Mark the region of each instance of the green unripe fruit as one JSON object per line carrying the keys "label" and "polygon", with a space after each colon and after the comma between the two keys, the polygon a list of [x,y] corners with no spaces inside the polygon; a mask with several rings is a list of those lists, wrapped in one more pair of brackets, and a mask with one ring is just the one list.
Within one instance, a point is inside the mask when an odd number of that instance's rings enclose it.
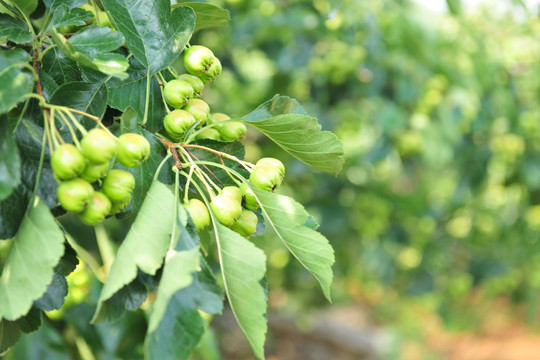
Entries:
{"label": "green unripe fruit", "polygon": [[72,144],[62,144],[55,149],[51,157],[51,168],[58,179],[63,180],[73,179],[83,172],[86,166],[86,162],[82,153]]}
{"label": "green unripe fruit", "polygon": [[185,105],[189,99],[194,96],[194,91],[192,87],[188,82],[181,80],[171,80],[165,84],[163,91],[164,97],[167,103],[172,107],[178,109]]}
{"label": "green unripe fruit", "polygon": [[285,168],[282,162],[276,158],[266,157],[267,158],[262,158],[257,161],[256,166],[263,165],[270,166],[278,169],[281,177],[281,179],[283,179],[285,175]]}
{"label": "green unripe fruit", "polygon": [[226,123],[221,125],[215,126],[220,133],[222,140],[226,142],[231,142],[245,137],[247,130],[246,125],[240,122],[232,122]]}
{"label": "green unripe fruit", "polygon": [[281,183],[281,178],[280,174],[279,169],[270,166],[264,165],[255,166],[250,175],[249,180],[253,185],[259,189],[267,191],[274,191]]}
{"label": "green unripe fruit", "polygon": [[192,220],[195,225],[197,232],[207,227],[210,223],[210,216],[207,208],[203,202],[197,199],[190,199],[189,201],[183,204],[184,207],[189,214]]}
{"label": "green unripe fruit", "polygon": [[108,27],[112,28],[112,25],[110,20],[106,12],[104,11],[98,11],[95,15],[95,23],[102,27]]}
{"label": "green unripe fruit", "polygon": [[116,139],[106,131],[100,128],[94,128],[85,135],[80,142],[82,154],[91,162],[96,163],[104,163],[110,161],[116,153]]}
{"label": "green unripe fruit", "polygon": [[182,137],[187,129],[189,129],[196,121],[192,114],[185,110],[175,110],[166,115],[163,121],[164,128],[168,134],[173,140],[177,141],[181,140]]}
{"label": "green unripe fruit", "polygon": [[129,197],[125,199],[120,201],[112,202],[112,205],[109,214],[112,215],[113,215],[123,210],[129,205],[131,201],[131,197]]}
{"label": "green unripe fruit", "polygon": [[123,166],[130,168],[136,167],[140,165],[149,157],[151,149],[150,144],[144,136],[134,133],[125,133],[118,138],[116,151],[117,159]]}
{"label": "green unripe fruit", "polygon": [[222,194],[230,197],[237,201],[237,202],[241,204],[242,200],[242,194],[241,189],[235,186],[225,186],[222,190]]}
{"label": "green unripe fruit", "polygon": [[187,104],[182,108],[192,114],[196,121],[200,121],[203,124],[205,124],[210,114],[210,108],[207,103],[200,99],[190,99]]}
{"label": "green unripe fruit", "polygon": [[184,53],[184,66],[189,73],[198,77],[205,83],[212,81],[218,76],[220,75],[222,69],[219,59],[215,56],[211,50],[203,46],[197,45],[192,45]]}
{"label": "green unripe fruit", "polygon": [[204,88],[204,84],[202,80],[196,76],[188,74],[183,74],[178,77],[179,80],[182,80],[188,82],[192,87],[195,95],[200,97]]}
{"label": "green unripe fruit", "polygon": [[222,194],[215,196],[210,204],[212,210],[214,214],[220,223],[228,227],[234,224],[235,221],[241,216],[242,212],[242,208],[240,202],[226,195]]}
{"label": "green unripe fruit", "polygon": [[240,217],[230,228],[234,231],[243,236],[247,238],[256,232],[258,220],[256,214],[251,211],[244,209]]}
{"label": "green unripe fruit", "polygon": [[242,204],[246,209],[250,210],[254,210],[258,208],[259,207],[259,203],[257,200],[251,187],[244,182],[240,187],[241,192],[242,190],[243,199]]}
{"label": "green unripe fruit", "polygon": [[94,225],[102,222],[109,213],[111,209],[112,204],[108,197],[104,194],[100,192],[94,192],[87,206],[84,210],[80,215],[81,220],[88,225]]}
{"label": "green unripe fruit", "polygon": [[218,130],[217,130],[213,128],[208,128],[203,130],[197,134],[196,139],[204,139],[221,140],[221,136]]}
{"label": "green unripe fruit", "polygon": [[57,189],[57,195],[60,205],[67,211],[78,213],[84,210],[91,198],[94,192],[93,187],[87,182],[79,178],[68,180],[60,183]]}
{"label": "green unripe fruit", "polygon": [[135,180],[134,176],[130,173],[126,171],[117,169],[112,169],[109,173],[105,178],[102,185],[102,190],[105,195],[113,202],[121,202],[131,197],[132,192],[135,186]]}
{"label": "green unripe fruit", "polygon": [[207,122],[210,124],[216,123],[222,121],[231,119],[229,116],[223,113],[214,113],[212,114],[211,114]]}
{"label": "green unripe fruit", "polygon": [[87,162],[86,167],[80,176],[83,179],[91,183],[92,183],[104,177],[109,169],[109,162],[101,163],[95,163]]}

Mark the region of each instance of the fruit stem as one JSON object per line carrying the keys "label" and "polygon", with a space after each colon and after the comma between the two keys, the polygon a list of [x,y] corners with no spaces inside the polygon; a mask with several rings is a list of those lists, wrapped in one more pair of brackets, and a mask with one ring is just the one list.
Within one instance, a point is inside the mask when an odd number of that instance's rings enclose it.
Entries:
{"label": "fruit stem", "polygon": [[[221,180],[205,165],[202,166],[224,187],[225,186]],[[191,152],[187,151],[189,150],[184,149],[188,154],[196,160],[201,160]]]}
{"label": "fruit stem", "polygon": [[66,110],[68,109],[64,107],[59,107],[59,110],[67,115],[72,122],[77,128],[78,130],[83,136],[86,135],[87,131],[86,130],[79,122],[70,111]]}
{"label": "fruit stem", "polygon": [[223,165],[226,172],[231,179],[239,186],[241,185],[241,182],[234,178],[232,175],[229,171],[224,162],[222,157],[219,158],[222,165]]}
{"label": "fruit stem", "polygon": [[[165,99],[164,93],[163,89],[165,81],[163,78],[163,77],[159,71],[155,76],[160,86],[160,89],[161,97],[167,113],[170,113],[171,111]],[[160,75],[161,77],[163,80],[160,79]],[[159,73],[159,77],[158,75]]]}
{"label": "fruit stem", "polygon": [[188,173],[187,181],[185,187],[184,199],[184,203],[188,202],[188,192],[190,185],[194,168],[193,166],[190,166],[189,175]]}
{"label": "fruit stem", "polygon": [[174,203],[173,216],[174,221],[172,223],[172,227],[170,240],[169,247],[169,252],[173,250],[173,249],[176,244],[176,234],[177,224],[179,195],[179,170],[175,171],[175,190],[174,195],[175,199]]}
{"label": "fruit stem", "polygon": [[147,72],[147,74],[146,79],[147,79],[146,83],[146,87],[145,106],[144,114],[143,118],[142,125],[145,125],[147,121],[148,117],[149,105],[150,95],[150,91],[151,77],[149,72]]}
{"label": "fruit stem", "polygon": [[60,144],[58,140],[58,134],[57,130],[55,126],[54,115],[54,109],[52,109],[49,114],[49,130],[52,137],[53,143],[55,148],[59,146]]}
{"label": "fruit stem", "polygon": [[251,173],[254,166],[254,165],[248,162],[241,160],[234,156],[223,152],[217,151],[215,150],[204,146],[191,144],[183,144],[182,147],[185,148],[194,148],[204,150],[214,154],[221,158],[221,157],[225,157],[226,158],[237,162],[244,167],[247,171]]}
{"label": "fruit stem", "polygon": [[[182,152],[181,153],[182,158],[187,158],[187,161],[191,162],[190,163],[192,168],[194,168],[195,173],[205,186],[207,190],[207,191],[211,198],[214,198],[215,196],[212,189],[208,184],[204,176],[205,174],[200,169],[194,162],[192,158],[188,154],[187,150],[181,148]],[[209,179],[208,179],[212,184],[214,187],[218,187]],[[218,190],[218,194],[219,192],[219,188],[217,188]]]}
{"label": "fruit stem", "polygon": [[178,76],[178,75],[174,69],[169,66],[168,68],[167,66],[167,69],[171,75],[175,77],[176,79]]}
{"label": "fruit stem", "polygon": [[169,158],[173,156],[169,149],[167,156],[162,160],[157,169],[154,175],[154,181],[157,180],[158,177],[162,168]]}
{"label": "fruit stem", "polygon": [[[75,132],[72,126],[69,121],[63,113],[62,111],[58,111],[58,113],[61,118],[68,128],[71,134],[73,140],[78,148],[80,149],[81,147]],[[51,110],[51,115],[53,110],[54,112],[54,110],[55,109]]]}

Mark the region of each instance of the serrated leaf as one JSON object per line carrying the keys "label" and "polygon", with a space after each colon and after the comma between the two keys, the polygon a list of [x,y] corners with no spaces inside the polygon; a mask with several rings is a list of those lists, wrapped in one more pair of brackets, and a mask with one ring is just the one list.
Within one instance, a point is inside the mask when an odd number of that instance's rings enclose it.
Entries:
{"label": "serrated leaf", "polygon": [[[92,26],[84,29],[75,35],[83,34],[78,37],[72,36],[68,41],[53,28],[50,31],[52,39],[65,55],[82,65],[90,68],[121,79],[127,78],[126,71],[128,67],[128,63],[127,58],[119,54],[106,53],[106,51],[111,51],[113,46],[119,43],[119,39],[123,35],[107,27]],[[102,40],[103,44],[99,45]],[[97,46],[89,46],[93,44]]]}
{"label": "serrated leaf", "polygon": [[86,25],[86,21],[91,19],[95,16],[93,13],[84,9],[78,8],[69,9],[66,4],[62,4],[54,11],[53,16],[47,28],[48,29],[55,27],[68,26],[82,26]]}
{"label": "serrated leaf", "polygon": [[10,320],[14,320],[26,314],[30,309],[34,301],[42,296],[53,277],[54,268],[60,259],[64,251],[64,239],[63,234],[46,205],[37,197],[26,215],[17,233],[4,266],[2,276],[0,280],[0,317]]}
{"label": "serrated leaf", "polygon": [[21,44],[27,43],[31,43],[33,39],[33,35],[28,30],[25,24],[20,20],[4,14],[0,14],[0,38],[7,37],[10,41]]}
{"label": "serrated leaf", "polygon": [[149,319],[148,334],[156,330],[164,315],[168,304],[171,299],[176,292],[190,285],[193,281],[193,277],[192,273],[196,271],[199,266],[199,249],[195,248],[187,251],[170,251],[167,255],[164,266],[153,309]]}
{"label": "serrated leaf", "polygon": [[317,169],[334,174],[340,173],[344,160],[343,144],[334,133],[327,131],[321,131],[321,127],[316,118],[303,115],[303,110],[295,100],[290,98],[276,95],[273,99],[268,101],[251,113],[242,118],[243,122],[254,127],[263,133],[283,149],[300,160]]}
{"label": "serrated leaf", "polygon": [[21,332],[19,327],[15,321],[10,321],[0,318],[0,353],[4,352],[9,348],[16,344],[19,339],[21,335]]}
{"label": "serrated leaf", "polygon": [[82,81],[81,76],[76,62],[72,60],[56,47],[46,52],[46,53],[43,57],[42,66],[44,70],[50,75],[57,84],[63,84],[74,81]]}
{"label": "serrated leaf", "polygon": [[[137,113],[139,118],[142,119],[144,115],[146,103],[146,93],[147,73],[144,67],[132,57],[130,60],[130,67],[128,71],[128,79],[121,81],[114,79],[107,83],[109,101],[109,105],[121,111],[125,111],[129,107],[133,108]],[[150,132],[157,132],[163,128],[163,119],[166,113],[162,100],[161,88],[156,78],[152,76],[150,86],[150,94],[148,116],[146,127]]]}
{"label": "serrated leaf", "polygon": [[69,9],[81,6],[88,1],[86,0],[44,0],[44,3],[46,7],[50,9],[50,11],[55,10],[61,6],[64,5],[68,7]]}
{"label": "serrated leaf", "polygon": [[[159,139],[159,138],[145,130],[137,124],[137,114],[131,108],[127,108],[121,118],[121,132],[131,132],[139,134],[145,137],[149,142],[151,146],[151,153],[149,158],[139,166],[134,168],[125,168],[119,165],[118,167],[130,172],[134,175],[136,182],[135,188],[132,195],[133,207],[137,211],[140,209],[148,190],[152,184],[154,175],[161,162],[166,155],[166,149]],[[162,169],[158,179],[167,184],[174,182],[174,175],[171,170],[171,165],[167,164]]]}
{"label": "serrated leaf", "polygon": [[225,291],[231,308],[256,357],[264,360],[264,345],[267,328],[266,315],[266,296],[265,291],[260,282],[264,278],[266,271],[266,258],[263,251],[235,232],[217,222],[212,214],[212,219],[218,250]]}
{"label": "serrated leaf", "polygon": [[29,73],[20,65],[17,63],[27,63],[29,59],[29,55],[24,50],[20,49],[5,50],[1,49],[0,52],[0,84],[3,84],[0,88],[0,113],[5,113],[13,107],[19,102],[23,100],[23,96],[32,92],[33,84],[32,75]]}
{"label": "serrated leaf", "polygon": [[6,116],[0,116],[0,152],[2,155],[0,158],[0,201],[5,199],[10,196],[19,181],[21,164],[17,147],[8,122]]}
{"label": "serrated leaf", "polygon": [[175,204],[175,196],[168,187],[158,181],[154,181],[148,192],[140,211],[137,216],[126,237],[119,248],[100,295],[98,306],[93,321],[98,319],[102,303],[110,298],[123,287],[128,284],[136,278],[138,269],[153,276],[161,265],[169,244],[170,236],[174,220],[172,214]]}
{"label": "serrated leaf", "polygon": [[[53,104],[62,105],[91,114],[100,118],[102,117],[106,109],[107,103],[107,90],[104,82],[91,83],[79,82],[70,82],[60,86],[53,94],[49,102]],[[81,118],[81,123],[87,128],[92,128],[96,126],[96,124],[93,120],[74,114],[76,117]]]}
{"label": "serrated leaf", "polygon": [[37,332],[22,337],[20,341],[10,352],[7,358],[9,359],[40,360],[68,360],[72,359],[68,349],[66,347],[61,335],[57,331],[54,327],[45,322]]}
{"label": "serrated leaf", "polygon": [[125,314],[126,310],[132,311],[137,309],[146,300],[147,294],[147,289],[138,277],[136,279],[123,287],[108,299],[100,304],[99,314],[97,316],[93,321],[96,323],[100,323],[106,321],[115,321],[121,318]]}
{"label": "serrated leaf", "polygon": [[173,5],[173,9],[178,6],[187,6],[193,9],[195,13],[196,17],[195,31],[207,28],[218,27],[225,27],[229,25],[230,17],[229,11],[218,6],[211,4],[204,3],[198,2],[184,2],[180,4]]}
{"label": "serrated leaf", "polygon": [[190,38],[195,24],[195,14],[191,8],[181,6],[171,11],[170,0],[141,1],[135,0],[101,0],[108,15],[126,38],[126,44],[136,59],[153,74],[169,66],[183,50]]}
{"label": "serrated leaf", "polygon": [[335,261],[334,256],[334,251],[326,238],[318,232],[312,229],[313,223],[310,219],[309,215],[302,206],[294,200],[288,197],[253,188],[254,193],[261,206],[261,209],[267,220],[267,225],[274,230],[276,234],[288,249],[306,269],[312,273],[318,281],[326,298],[331,302],[330,286],[332,281],[333,275],[331,267]]}

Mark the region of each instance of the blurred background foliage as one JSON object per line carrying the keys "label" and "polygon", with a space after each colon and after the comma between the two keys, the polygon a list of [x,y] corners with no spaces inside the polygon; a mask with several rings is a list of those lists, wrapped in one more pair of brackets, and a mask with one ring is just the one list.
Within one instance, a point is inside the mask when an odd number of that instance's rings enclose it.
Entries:
{"label": "blurred background foliage", "polygon": [[[324,129],[335,131],[344,142],[346,161],[342,173],[338,177],[312,171],[254,132],[248,132],[247,159],[256,161],[260,156],[274,156],[286,163],[287,175],[280,192],[292,195],[311,212],[336,250],[334,305],[328,305],[314,280],[270,234],[254,241],[268,252],[270,311],[293,314],[300,328],[309,329],[308,313],[330,307],[362,307],[369,316],[369,322],[391,330],[399,339],[387,358],[403,359],[400,340],[414,338],[424,342],[433,321],[449,331],[477,331],[501,309],[495,305],[502,299],[511,318],[535,328],[538,318],[538,293],[540,289],[540,60],[540,23],[536,9],[518,1],[497,1],[507,7],[502,10],[488,1],[471,6],[456,0],[441,1],[442,11],[427,10],[422,3],[406,0],[363,1],[359,0],[211,0],[231,11],[231,27],[206,30],[196,34],[190,43],[208,45],[223,62],[223,75],[205,91],[204,97],[214,111],[240,117],[277,93],[296,97],[311,115],[317,116]],[[70,291],[65,312],[50,317],[67,318],[63,330],[75,335],[77,353],[92,352],[100,358],[132,358],[141,351],[145,322],[132,313],[119,323],[87,327],[98,292],[97,280],[88,274],[89,263],[70,276]],[[35,347],[26,346],[42,336],[51,347],[37,358],[65,358],[55,352],[57,340],[49,325],[26,337],[12,356],[28,359]],[[126,227],[117,221],[104,223],[113,238],[121,239]],[[210,346],[200,359],[216,359],[215,349]],[[421,355],[409,358],[440,359]],[[69,232],[85,235],[81,228]]]}

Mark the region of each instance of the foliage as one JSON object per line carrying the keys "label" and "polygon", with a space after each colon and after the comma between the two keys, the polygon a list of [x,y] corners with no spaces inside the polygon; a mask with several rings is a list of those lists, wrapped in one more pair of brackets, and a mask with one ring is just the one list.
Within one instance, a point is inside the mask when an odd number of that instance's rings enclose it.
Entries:
{"label": "foliage", "polygon": [[[184,103],[169,103],[162,90],[167,82],[180,76],[183,51],[193,45],[193,32],[227,25],[230,12],[216,5],[193,2],[171,5],[168,0],[148,1],[0,1],[0,150],[0,266],[0,350],[9,358],[110,358],[187,359],[201,340],[212,348],[212,334],[206,334],[208,318],[221,313],[225,297],[257,358],[263,359],[267,325],[266,256],[256,238],[270,228],[307,270],[318,280],[325,297],[329,299],[334,251],[304,208],[290,197],[257,189],[249,180],[249,174],[259,166],[243,159],[247,151],[242,143],[246,125],[255,128],[293,156],[316,169],[337,174],[343,166],[343,145],[333,133],[322,130],[316,118],[307,115],[295,98],[276,95],[245,116],[217,118],[192,104],[207,105],[201,99],[180,110]],[[226,220],[211,205],[226,186],[243,186],[252,187],[261,211],[249,215],[260,224],[238,234],[232,226],[237,218]],[[173,137],[163,125],[164,115],[182,111],[194,119]],[[221,62],[207,48],[200,46],[210,57],[210,70],[202,65],[197,82],[209,83],[222,72]],[[191,198],[203,199],[203,213],[194,214],[182,206]],[[204,213],[209,211],[212,229],[198,232]],[[283,170],[267,166],[272,171],[279,171],[274,188],[283,180]],[[205,130],[217,129],[211,140],[205,137]],[[241,210],[241,191],[236,187],[239,195],[236,206]],[[216,84],[206,84],[206,92]]]}

